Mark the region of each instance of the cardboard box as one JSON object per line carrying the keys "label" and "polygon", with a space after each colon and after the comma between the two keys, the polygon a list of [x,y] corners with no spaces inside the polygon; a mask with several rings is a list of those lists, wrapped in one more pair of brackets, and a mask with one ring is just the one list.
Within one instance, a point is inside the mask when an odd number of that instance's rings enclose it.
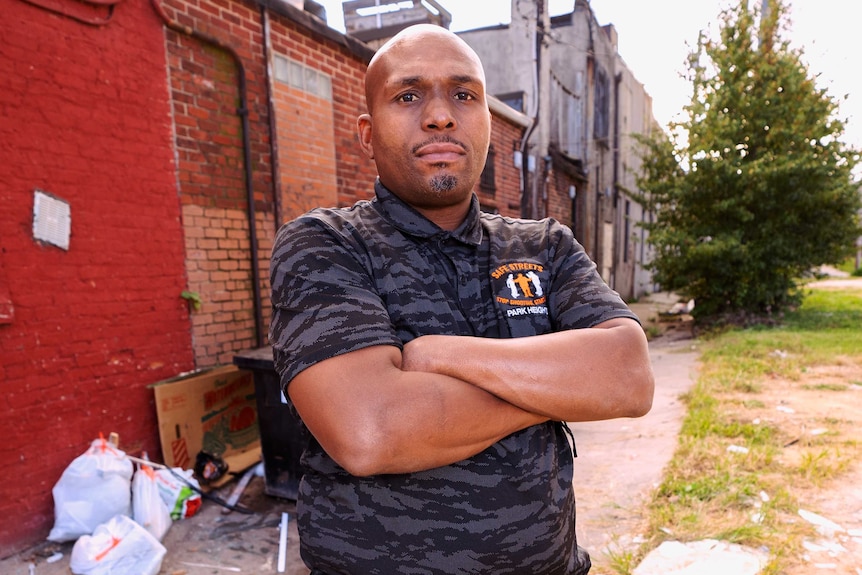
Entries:
{"label": "cardboard box", "polygon": [[260,462],[260,438],[253,372],[231,365],[188,373],[152,385],[155,395],[161,445],[165,465],[193,470],[197,454],[201,451],[220,457],[229,465],[229,471],[238,472]]}

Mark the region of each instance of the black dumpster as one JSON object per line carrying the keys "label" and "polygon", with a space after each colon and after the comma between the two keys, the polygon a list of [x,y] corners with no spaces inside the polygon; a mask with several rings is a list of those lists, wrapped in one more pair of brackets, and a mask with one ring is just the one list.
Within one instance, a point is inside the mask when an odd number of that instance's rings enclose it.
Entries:
{"label": "black dumpster", "polygon": [[253,372],[259,424],[261,451],[265,470],[265,494],[285,499],[296,500],[302,472],[300,458],[307,442],[307,436],[298,419],[287,404],[283,402],[279,379],[274,367],[271,346],[241,352],[234,356],[233,363],[240,368]]}

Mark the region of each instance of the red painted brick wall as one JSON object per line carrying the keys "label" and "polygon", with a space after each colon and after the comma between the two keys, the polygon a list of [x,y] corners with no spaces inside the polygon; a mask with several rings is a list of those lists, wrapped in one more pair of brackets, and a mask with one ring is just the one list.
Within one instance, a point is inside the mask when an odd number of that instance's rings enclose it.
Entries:
{"label": "red painted brick wall", "polygon": [[[15,318],[0,326],[0,417],[2,421],[0,504],[0,554],[5,555],[45,537],[53,522],[53,504],[50,491],[66,466],[100,433],[119,432],[124,448],[158,455],[157,417],[149,384],[193,367],[187,307],[179,294],[185,287],[179,203],[176,195],[162,27],[146,1],[124,1],[117,6],[109,25],[92,27],[19,1],[4,1],[0,23],[0,293],[7,293]],[[37,187],[69,201],[71,208],[71,235],[69,251],[35,242],[32,236],[33,191]],[[75,2],[55,4],[74,8]]]}

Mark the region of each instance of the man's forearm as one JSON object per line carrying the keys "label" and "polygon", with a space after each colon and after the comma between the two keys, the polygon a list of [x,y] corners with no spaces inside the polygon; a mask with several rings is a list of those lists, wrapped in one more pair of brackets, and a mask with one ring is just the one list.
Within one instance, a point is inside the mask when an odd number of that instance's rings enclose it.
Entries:
{"label": "man's forearm", "polygon": [[451,336],[425,336],[411,342],[405,347],[403,368],[437,372],[469,382],[525,410],[544,415],[551,419],[567,421],[583,421],[640,416],[647,412],[651,405],[654,386],[646,339],[639,325],[632,320],[611,320],[600,327],[567,331],[525,338],[497,339]]}
{"label": "man's forearm", "polygon": [[466,382],[441,374],[402,370],[400,352],[392,346],[375,346],[328,359],[301,372],[289,385],[288,392],[307,427],[330,456],[353,475],[414,472],[453,463],[472,456],[513,432],[547,420],[544,416],[528,412]]}

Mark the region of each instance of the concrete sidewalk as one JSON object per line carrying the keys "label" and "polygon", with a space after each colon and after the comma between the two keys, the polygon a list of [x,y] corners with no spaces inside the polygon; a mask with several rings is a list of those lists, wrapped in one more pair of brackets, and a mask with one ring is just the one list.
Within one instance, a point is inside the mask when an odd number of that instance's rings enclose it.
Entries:
{"label": "concrete sidewalk", "polygon": [[[644,517],[644,505],[652,490],[661,480],[664,468],[676,449],[678,435],[686,410],[679,397],[690,389],[697,377],[698,353],[688,321],[682,319],[660,326],[664,335],[650,342],[650,353],[656,380],[656,389],[652,410],[642,418],[571,424],[577,448],[574,483],[577,502],[577,533],[580,545],[588,549],[593,557],[594,572],[611,573],[601,567],[608,562],[604,553],[609,549],[615,552],[634,549]],[[656,325],[659,314],[668,311],[678,300],[669,294],[655,294],[631,306],[645,325]]]}

